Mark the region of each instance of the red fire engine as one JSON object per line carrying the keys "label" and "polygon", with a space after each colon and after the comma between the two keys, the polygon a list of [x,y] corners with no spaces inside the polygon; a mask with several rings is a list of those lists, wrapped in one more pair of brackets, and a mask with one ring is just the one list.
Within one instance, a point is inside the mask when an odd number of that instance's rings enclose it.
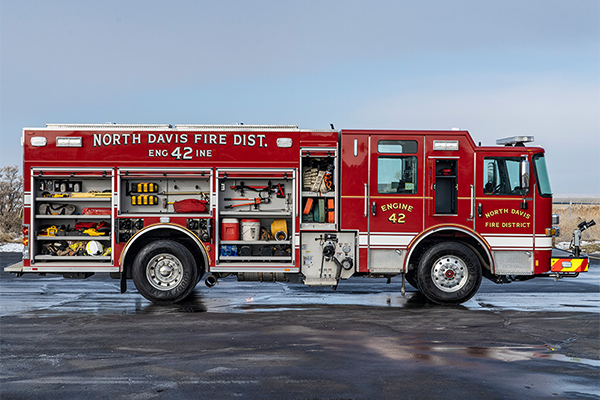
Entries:
{"label": "red fire engine", "polygon": [[483,276],[499,283],[541,276],[574,276],[588,269],[588,258],[571,252],[552,257],[552,240],[557,222],[551,213],[552,199],[543,148],[525,146],[533,137],[516,137],[497,141],[500,146],[477,147],[467,131],[306,130],[294,126],[202,125],[100,125],[50,124],[43,128],[27,128],[23,131],[25,190],[23,263],[6,270],[17,273],[59,274],[82,279],[103,271],[120,280],[123,293],[130,278],[143,296],[159,305],[180,301],[190,294],[206,273],[206,286],[213,287],[219,278],[234,274],[241,281],[293,281],[315,286],[333,286],[353,276],[384,277],[402,276],[435,304],[460,303],[470,299],[478,289]]}

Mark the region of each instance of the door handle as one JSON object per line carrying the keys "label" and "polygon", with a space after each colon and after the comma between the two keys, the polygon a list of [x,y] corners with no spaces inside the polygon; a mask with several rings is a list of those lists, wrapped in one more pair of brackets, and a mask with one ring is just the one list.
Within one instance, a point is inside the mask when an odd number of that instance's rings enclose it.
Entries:
{"label": "door handle", "polygon": [[475,202],[474,189],[474,185],[470,185],[471,202],[470,206],[470,218],[473,219],[474,217],[474,208]]}
{"label": "door handle", "polygon": [[480,203],[478,203],[477,209],[478,217],[481,218],[482,214],[482,204]]}
{"label": "door handle", "polygon": [[366,182],[364,185],[364,217],[366,218],[368,215],[368,187]]}
{"label": "door handle", "polygon": [[372,215],[375,216],[376,214],[376,204],[374,201],[372,204]]}

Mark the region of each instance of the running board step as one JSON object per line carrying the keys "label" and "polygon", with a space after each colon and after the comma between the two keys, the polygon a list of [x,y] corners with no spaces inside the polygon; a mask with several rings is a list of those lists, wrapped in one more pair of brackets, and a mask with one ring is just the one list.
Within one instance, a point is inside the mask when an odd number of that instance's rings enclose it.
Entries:
{"label": "running board step", "polygon": [[14,273],[19,273],[23,271],[23,263],[21,260],[21,262],[5,267],[4,270],[5,272]]}
{"label": "running board step", "polygon": [[334,278],[305,278],[304,280],[304,284],[310,286],[337,286],[338,282],[338,280]]}

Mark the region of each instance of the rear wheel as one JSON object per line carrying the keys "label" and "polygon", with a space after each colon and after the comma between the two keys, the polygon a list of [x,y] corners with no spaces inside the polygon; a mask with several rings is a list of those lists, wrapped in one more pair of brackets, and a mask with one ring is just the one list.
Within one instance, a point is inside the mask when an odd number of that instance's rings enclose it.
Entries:
{"label": "rear wheel", "polygon": [[418,272],[418,282],[420,291],[432,302],[440,304],[457,304],[465,302],[474,296],[480,286],[482,275],[481,266],[479,260],[472,250],[463,244],[454,242],[445,242],[433,246],[425,252],[419,263]]}
{"label": "rear wheel", "polygon": [[140,251],[133,262],[132,277],[137,290],[147,299],[157,304],[168,304],[181,301],[193,291],[198,281],[198,272],[194,258],[191,252],[182,244],[171,240],[159,240],[149,244]]}

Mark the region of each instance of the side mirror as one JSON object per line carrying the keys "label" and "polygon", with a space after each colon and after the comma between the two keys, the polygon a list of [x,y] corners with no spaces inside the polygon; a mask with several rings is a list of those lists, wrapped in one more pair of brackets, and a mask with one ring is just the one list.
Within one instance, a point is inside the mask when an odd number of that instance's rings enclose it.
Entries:
{"label": "side mirror", "polygon": [[523,191],[523,193],[527,193],[529,191],[530,175],[530,165],[528,160],[524,159],[523,158],[520,162],[520,182],[521,188]]}

